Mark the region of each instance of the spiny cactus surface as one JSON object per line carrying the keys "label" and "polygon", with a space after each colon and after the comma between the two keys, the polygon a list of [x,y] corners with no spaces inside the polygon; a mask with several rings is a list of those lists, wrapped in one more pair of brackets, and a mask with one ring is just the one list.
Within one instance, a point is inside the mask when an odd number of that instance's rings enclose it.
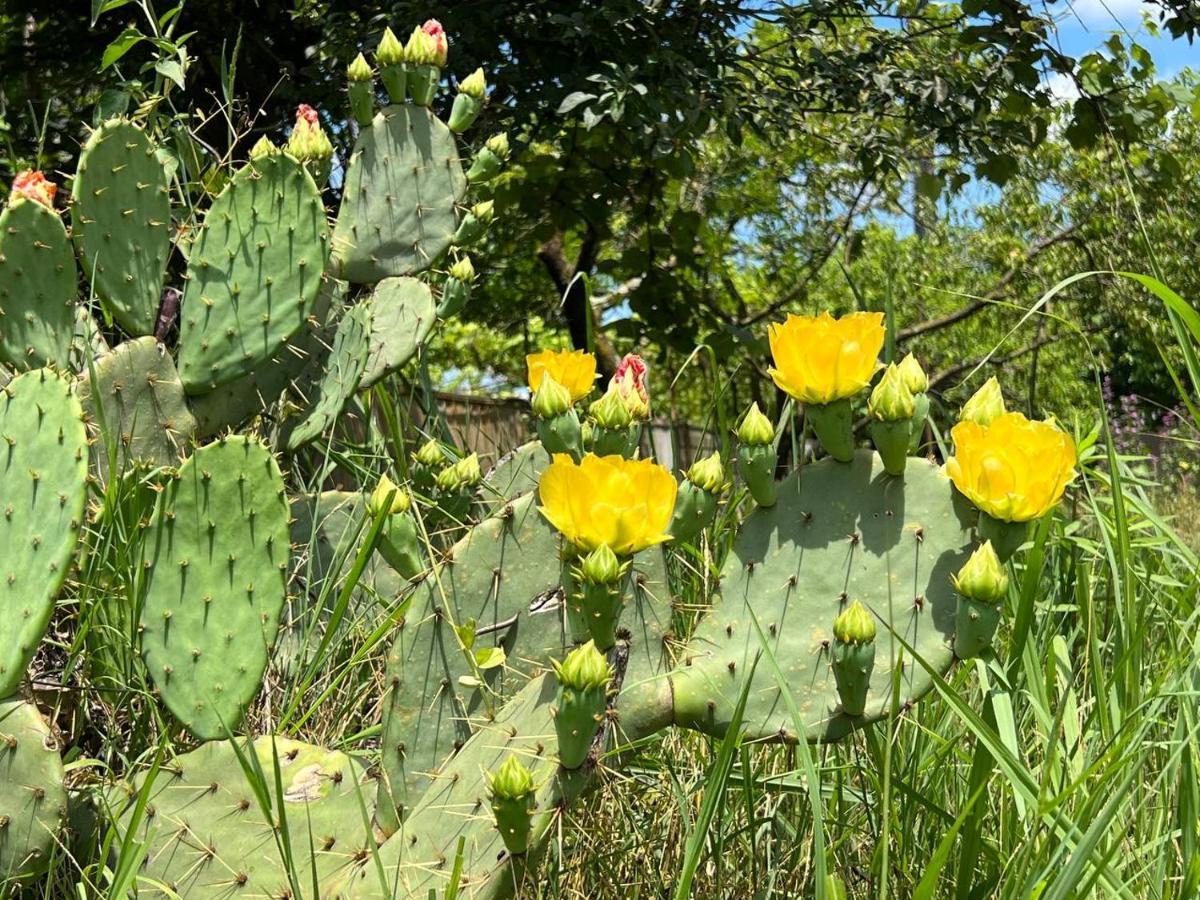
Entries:
{"label": "spiny cactus surface", "polygon": [[[280,737],[264,736],[253,741],[237,738],[243,759],[254,774],[248,777],[238,753],[229,741],[211,742],[163,764],[151,781],[147,772],[115,790],[111,812],[120,837],[147,843],[139,896],[175,896],[199,899],[238,897],[322,897],[319,886],[364,866],[371,857],[371,820],[374,788],[361,764],[345,754]],[[262,777],[260,785],[271,809],[265,812],[255,788],[256,766]],[[133,832],[137,802],[144,795],[144,811]],[[152,888],[157,882],[173,893]]]}
{"label": "spiny cactus surface", "polygon": [[[911,458],[902,477],[887,476],[877,455],[860,449],[849,464],[827,459],[806,466],[780,484],[777,505],[753,512],[741,526],[722,573],[721,598],[701,621],[684,655],[687,661],[671,675],[676,723],[723,735],[757,654],[763,650],[748,690],[744,724],[750,739],[795,738],[837,740],[858,725],[885,716],[891,707],[893,679],[900,664],[900,705],[919,698],[932,688],[930,677],[892,635],[904,639],[934,670],[945,671],[951,665],[956,603],[950,577],[962,564],[972,547],[970,510],[936,466]],[[831,666],[836,616],[857,599],[877,618],[876,656],[863,717],[843,714]],[[794,719],[767,651],[775,658],[800,719]]]}
{"label": "spiny cactus surface", "polygon": [[56,211],[34,200],[16,197],[0,214],[0,359],[21,370],[52,364],[65,368],[68,364],[74,328],[74,311],[77,289],[74,255],[63,222]]}
{"label": "spiny cactus surface", "polygon": [[77,390],[90,422],[97,430],[93,451],[102,472],[107,472],[109,463],[109,441],[114,441],[118,471],[134,460],[159,466],[176,464],[195,432],[196,421],[189,407],[174,364],[167,349],[151,335],[121,343],[86,370]]}
{"label": "spiny cactus surface", "polygon": [[436,307],[428,285],[411,277],[384,278],[376,287],[369,300],[372,324],[368,362],[360,381],[360,388],[369,387],[388,375],[400,369],[411,359],[428,336],[436,321]]}
{"label": "spiny cactus surface", "polygon": [[236,729],[259,690],[285,597],[289,554],[288,508],[282,477],[273,456],[261,443],[236,435],[201,448],[188,458],[162,495],[150,524],[146,550],[147,581],[141,619],[143,657],[165,704],[190,731],[204,739],[221,738]]}
{"label": "spiny cactus surface", "polygon": [[292,427],[285,444],[289,450],[294,450],[315,439],[331,427],[346,404],[357,390],[368,359],[371,327],[371,310],[368,304],[359,304],[347,312],[338,324],[330,351],[322,369],[317,372],[309,371],[313,379],[302,391],[307,408],[306,414]]}
{"label": "spiny cactus surface", "polygon": [[302,165],[286,153],[273,153],[253,159],[237,172],[211,205],[189,258],[188,283],[181,311],[179,371],[188,393],[203,393],[266,364],[288,339],[300,331],[311,313],[321,285],[329,236],[320,192]]}
{"label": "spiny cactus surface", "polygon": [[82,268],[104,306],[124,329],[134,335],[149,335],[154,333],[162,284],[171,247],[170,223],[171,217],[167,174],[154,146],[141,128],[127,121],[116,119],[104,123],[91,134],[82,151],[72,188],[72,236],[80,253]]}
{"label": "spiny cactus surface", "polygon": [[22,880],[44,871],[56,844],[57,835],[67,813],[67,796],[63,785],[64,771],[56,743],[47,724],[35,706],[15,697],[0,701],[0,892],[6,880]]}
{"label": "spiny cactus surface", "polygon": [[58,591],[66,578],[82,521],[86,494],[87,452],[82,410],[66,378],[43,368],[16,377],[0,393],[0,615],[0,698],[14,692],[46,629]]}
{"label": "spiny cactus surface", "polygon": [[348,166],[343,197],[333,235],[333,254],[339,276],[355,283],[374,283],[391,276],[416,274],[430,267],[449,247],[459,222],[456,206],[463,200],[467,186],[453,134],[424,107],[407,104],[386,106],[360,134]]}

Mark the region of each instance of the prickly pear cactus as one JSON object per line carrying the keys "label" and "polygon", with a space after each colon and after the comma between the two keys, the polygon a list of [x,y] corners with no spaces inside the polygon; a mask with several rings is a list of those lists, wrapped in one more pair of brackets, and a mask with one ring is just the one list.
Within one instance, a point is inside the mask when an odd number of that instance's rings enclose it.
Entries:
{"label": "prickly pear cactus", "polygon": [[[558,535],[539,514],[532,493],[510,503],[496,515],[480,523],[451,549],[445,565],[419,584],[389,653],[379,821],[385,833],[394,830],[403,814],[471,734],[478,718],[505,702],[532,672],[563,656],[574,644],[565,620]],[[633,600],[625,610],[622,623],[631,635],[624,682],[629,691],[659,691],[657,679],[670,668],[663,644],[671,628],[672,610],[661,550],[654,549],[635,560]],[[450,624],[462,627],[470,620],[475,623],[469,652],[484,661],[497,649],[505,651],[505,666],[475,669]],[[474,683],[481,676],[487,680],[486,691]]]}
{"label": "prickly pear cactus", "polygon": [[550,463],[550,456],[540,442],[535,440],[523,444],[501,457],[487,474],[481,492],[481,500],[492,514],[512,499],[529,492],[536,490],[541,473]]}
{"label": "prickly pear cactus", "polygon": [[0,698],[14,692],[37,648],[53,610],[55,598],[67,574],[80,529],[86,495],[87,453],[83,414],[67,380],[50,370],[40,369],[16,377],[0,393],[0,595]]}
{"label": "prickly pear cactus", "polygon": [[368,359],[371,325],[371,310],[367,304],[359,304],[347,312],[338,324],[331,349],[321,372],[310,372],[314,379],[306,386],[299,389],[308,412],[291,428],[285,444],[289,450],[294,450],[315,439],[331,427],[349,400],[357,390]]}
{"label": "prickly pear cactus", "polygon": [[126,331],[134,335],[151,335],[154,331],[170,247],[170,202],[167,173],[152,144],[142,129],[127,121],[116,119],[104,123],[91,133],[81,153],[72,189],[72,236],[79,251],[84,272],[104,306]]}
{"label": "prickly pear cactus", "polygon": [[63,223],[57,212],[35,200],[17,197],[0,214],[0,360],[21,370],[54,364],[64,368],[68,365],[73,333],[77,287],[74,255]]}
{"label": "prickly pear cactus", "polygon": [[377,113],[370,125],[362,130],[349,161],[343,196],[333,235],[333,257],[338,275],[354,283],[374,283],[391,276],[413,275],[430,267],[449,247],[458,224],[457,208],[468,188],[453,133],[425,107],[407,104],[387,106]]}
{"label": "prickly pear cactus", "polygon": [[312,312],[321,285],[329,236],[320,192],[302,165],[289,155],[279,152],[257,157],[238,171],[210,207],[188,260],[188,284],[181,311],[179,369],[186,390],[192,394],[203,393],[267,364],[289,338],[299,332]]}
{"label": "prickly pear cactus", "polygon": [[[930,676],[891,635],[904,639],[934,670],[945,671],[952,664],[956,601],[949,576],[962,565],[973,545],[971,511],[937,467],[926,460],[910,459],[903,477],[887,476],[877,455],[860,449],[849,464],[827,459],[805,466],[779,485],[777,505],[756,510],[743,522],[721,575],[721,598],[699,624],[685,652],[685,663],[670,675],[677,724],[723,735],[756,655],[762,650],[748,693],[743,726],[749,739],[838,740],[855,727],[886,715],[892,704],[892,684],[899,666],[900,705],[919,698],[932,688]],[[863,717],[843,715],[831,667],[834,619],[853,600],[861,601],[877,619],[876,657]],[[774,656],[800,718],[795,720],[767,652]]]}
{"label": "prickly pear cactus", "polygon": [[17,881],[37,875],[45,870],[67,812],[67,798],[63,783],[64,771],[56,743],[47,724],[35,706],[15,698],[0,701],[0,887],[9,879]]}
{"label": "prickly pear cactus", "polygon": [[367,365],[360,381],[360,388],[368,388],[388,375],[402,368],[415,354],[428,336],[436,321],[436,306],[428,285],[416,279],[408,277],[386,278],[378,284],[367,302],[371,309],[372,324]]}
{"label": "prickly pear cactus", "polygon": [[[211,742],[163,764],[151,780],[148,772],[119,787],[109,810],[122,840],[130,837],[146,844],[142,894],[159,895],[144,885],[160,882],[176,896],[199,899],[237,897],[319,897],[314,887],[357,871],[371,859],[371,820],[374,788],[362,765],[345,754],[280,737],[265,736],[252,741],[237,738],[242,755],[252,774],[250,778],[230,741]],[[271,807],[264,813],[254,786],[255,766],[262,777],[261,788]],[[136,818],[137,801],[144,796],[146,801],[140,820]]]}
{"label": "prickly pear cactus", "polygon": [[117,471],[134,461],[146,462],[154,466],[175,465],[195,433],[196,421],[190,410],[174,364],[167,349],[151,335],[122,343],[88,367],[79,385],[78,394],[90,422],[97,430],[94,453],[102,473],[109,472],[109,448],[105,436],[115,439]]}
{"label": "prickly pear cactus", "polygon": [[280,470],[266,447],[243,436],[232,436],[198,449],[181,467],[177,476],[162,494],[151,522],[146,548],[147,578],[141,620],[143,657],[166,706],[193,734],[205,739],[221,738],[236,729],[261,686],[285,597],[289,560],[289,511]]}

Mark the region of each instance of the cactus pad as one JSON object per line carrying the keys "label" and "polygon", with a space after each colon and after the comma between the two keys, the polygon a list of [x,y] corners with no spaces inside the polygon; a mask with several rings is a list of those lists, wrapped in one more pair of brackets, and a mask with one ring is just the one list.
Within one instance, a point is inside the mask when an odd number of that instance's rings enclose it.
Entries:
{"label": "cactus pad", "polygon": [[266,364],[288,339],[300,331],[311,314],[321,286],[328,241],[325,212],[318,189],[300,163],[283,152],[255,158],[235,174],[208,211],[189,259],[187,288],[181,311],[179,371],[188,393],[203,393]]}
{"label": "cactus pad", "polygon": [[93,446],[102,471],[108,471],[108,435],[116,441],[118,472],[134,459],[158,466],[175,465],[194,434],[196,422],[190,410],[169,352],[152,335],[119,344],[114,350],[98,359],[79,384],[79,396],[91,423],[101,431],[100,439]]}
{"label": "cactus pad", "polygon": [[159,499],[147,539],[147,582],[141,618],[142,654],[165,704],[194,734],[205,739],[225,736],[239,725],[251,700],[258,694],[284,601],[289,558],[289,511],[279,468],[267,448],[256,442],[236,435],[198,449],[184,464]]}
{"label": "cactus pad", "polygon": [[104,306],[124,329],[135,335],[150,335],[154,331],[160,300],[160,293],[170,250],[170,202],[167,173],[150,140],[140,128],[125,120],[113,119],[93,131],[81,153],[72,193],[72,234],[81,256],[83,270]]}
{"label": "cactus pad", "polygon": [[47,627],[56,596],[66,577],[82,521],[86,494],[87,452],[82,410],[67,381],[50,370],[41,369],[18,376],[0,392],[0,572],[0,698],[14,692]]}
{"label": "cactus pad", "polygon": [[[110,811],[122,839],[133,824],[136,801],[144,792],[147,805],[132,837],[147,844],[141,878],[167,886],[174,894],[150,891],[144,883],[140,895],[195,898],[262,897],[316,897],[312,887],[364,866],[371,859],[370,828],[374,789],[361,764],[345,754],[278,737],[265,736],[252,741],[237,739],[248,764],[252,755],[261,769],[272,812],[268,819],[232,745],[227,741],[211,742],[163,764],[148,785],[149,774],[140,775],[122,788]],[[290,878],[281,847],[287,847],[297,885]],[[276,764],[283,794],[276,787]]]}
{"label": "cactus pad", "polygon": [[19,880],[36,875],[45,870],[60,827],[66,817],[67,809],[63,764],[49,727],[35,706],[14,698],[0,701],[0,887],[9,879]]}
{"label": "cactus pad", "polygon": [[457,227],[457,205],[464,197],[467,185],[453,134],[425,108],[409,104],[388,106],[375,115],[373,122],[361,132],[349,162],[342,202],[333,234],[333,253],[337,275],[355,283],[374,283],[391,276],[412,275],[427,269],[448,249]]}
{"label": "cactus pad", "polygon": [[[933,687],[929,676],[891,635],[899,635],[935,670],[944,671],[952,665],[956,602],[950,579],[972,549],[970,510],[938,468],[926,460],[910,459],[903,477],[887,476],[877,455],[861,449],[849,464],[828,459],[806,466],[779,485],[778,504],[752,512],[742,525],[722,572],[721,598],[699,625],[686,651],[687,663],[671,674],[676,723],[722,735],[756,654],[765,642],[785,678],[807,740],[835,741],[859,725],[887,715],[897,663],[904,665],[900,677],[900,704],[918,699]],[[876,658],[863,717],[843,715],[831,666],[834,618],[853,600],[859,600],[877,617]],[[749,739],[797,739],[797,728],[773,667],[765,655],[754,670],[743,721]]]}
{"label": "cactus pad", "polygon": [[501,457],[487,474],[481,492],[482,501],[492,514],[511,499],[537,489],[541,474],[550,462],[550,456],[539,441],[535,440],[523,444]]}
{"label": "cactus pad", "polygon": [[313,373],[314,377],[306,389],[302,388],[308,410],[301,420],[292,427],[286,442],[287,449],[294,450],[316,438],[333,425],[343,408],[358,388],[368,357],[371,327],[371,312],[368,304],[359,304],[347,312],[338,324],[330,351],[322,372]]}
{"label": "cactus pad", "polygon": [[436,321],[436,307],[428,285],[416,279],[407,277],[387,278],[377,285],[368,302],[371,309],[372,326],[368,361],[359,386],[366,389],[388,375],[402,368],[416,353],[429,334]]}
{"label": "cactus pad", "polygon": [[62,220],[55,211],[34,200],[19,198],[10,202],[0,215],[0,360],[21,370],[51,364],[66,368],[75,327],[74,310],[77,292],[77,278],[73,252]]}

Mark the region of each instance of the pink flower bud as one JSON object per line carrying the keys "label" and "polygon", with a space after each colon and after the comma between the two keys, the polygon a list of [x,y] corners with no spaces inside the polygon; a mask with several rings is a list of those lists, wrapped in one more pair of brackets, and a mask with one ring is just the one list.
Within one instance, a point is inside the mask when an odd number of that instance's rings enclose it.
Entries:
{"label": "pink flower bud", "polygon": [[443,27],[437,19],[429,19],[422,25],[422,30],[434,40],[435,48],[434,66],[442,67],[446,65],[448,50],[448,41]]}
{"label": "pink flower bud", "polygon": [[647,366],[644,360],[636,354],[627,354],[621,361],[613,377],[613,381],[624,405],[634,419],[645,419],[649,417],[649,398],[646,384]]}
{"label": "pink flower bud", "polygon": [[57,186],[46,179],[42,172],[33,170],[27,170],[17,175],[13,182],[10,199],[24,198],[39,202],[48,207],[53,208]]}
{"label": "pink flower bud", "polygon": [[319,122],[319,117],[317,112],[314,108],[307,104],[300,104],[297,109],[296,118],[296,123],[298,126],[302,120],[310,125],[317,125]]}

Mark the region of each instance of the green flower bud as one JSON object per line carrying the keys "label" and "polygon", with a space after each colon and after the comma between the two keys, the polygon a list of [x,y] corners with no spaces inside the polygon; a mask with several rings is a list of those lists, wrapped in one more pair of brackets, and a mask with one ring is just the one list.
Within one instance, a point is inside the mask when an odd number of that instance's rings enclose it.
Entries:
{"label": "green flower bud", "polygon": [[914,394],[922,393],[928,390],[929,384],[928,377],[913,353],[909,353],[899,364],[900,374],[909,390]]}
{"label": "green flower bud", "polygon": [[388,26],[385,30],[376,50],[375,57],[380,67],[402,64],[406,59],[404,46],[400,43],[392,30]]}
{"label": "green flower bud", "polygon": [[377,515],[391,493],[392,498],[388,511],[389,516],[408,511],[411,502],[408,493],[401,489],[385,474],[380,479],[376,487],[367,502],[366,508],[368,513],[373,516]]}
{"label": "green flower bud", "polygon": [[632,416],[615,385],[612,382],[604,395],[589,406],[589,415],[594,424],[606,429],[619,429],[626,428],[632,423]]}
{"label": "green flower bud", "polygon": [[590,640],[569,653],[561,664],[556,661],[551,661],[556,673],[559,683],[579,691],[584,691],[606,685],[612,676],[612,671],[604,655],[596,649],[594,641]]}
{"label": "green flower bud", "polygon": [[755,401],[750,407],[737,430],[736,434],[740,442],[747,445],[767,445],[772,443],[774,439],[774,428],[771,422],[759,409]]}
{"label": "green flower bud", "polygon": [[429,468],[443,468],[446,464],[447,460],[439,442],[431,439],[424,443],[414,455],[415,461]]}
{"label": "green flower bud", "polygon": [[535,393],[531,404],[534,414],[540,419],[550,419],[567,412],[573,407],[569,390],[557,381],[547,372],[543,377],[538,389]]}
{"label": "green flower bud", "polygon": [[306,104],[301,104],[297,112],[296,122],[284,149],[301,163],[313,162],[322,163],[329,161],[333,154],[333,147],[322,127],[316,110]]}
{"label": "green flower bud", "polygon": [[465,283],[470,283],[474,281],[476,274],[473,264],[469,256],[465,255],[449,267],[448,272],[449,277],[457,279]]}
{"label": "green flower bud", "polygon": [[628,562],[622,562],[607,544],[602,544],[582,559],[581,563],[577,569],[577,573],[580,580],[588,583],[602,585],[612,585],[618,583],[624,576],[630,567]]}
{"label": "green flower bud", "polygon": [[490,200],[478,203],[471,207],[470,213],[481,222],[486,225],[493,221],[494,217],[494,201]]}
{"label": "green flower bud", "polygon": [[867,644],[874,641],[876,634],[876,626],[874,618],[867,608],[860,602],[856,600],[834,620],[833,630],[836,639],[843,644]]}
{"label": "green flower bud", "polygon": [[1008,589],[1008,576],[997,555],[990,541],[985,541],[971,556],[952,579],[956,592],[969,599],[991,604],[998,603],[1006,596]]}
{"label": "green flower bud", "polygon": [[487,85],[484,73],[482,68],[478,68],[459,83],[459,92],[480,100],[485,99]]}
{"label": "green flower bud", "polygon": [[913,415],[915,403],[913,394],[906,384],[898,366],[893,363],[888,365],[882,377],[871,393],[868,402],[868,414],[877,420],[889,422],[896,422],[910,419]]}
{"label": "green flower bud", "polygon": [[280,149],[270,140],[266,136],[262,136],[253,146],[250,151],[249,156],[251,160],[269,156],[279,153]]}
{"label": "green flower bud", "polygon": [[981,387],[974,394],[963,406],[959,416],[959,421],[972,421],[983,427],[987,427],[998,417],[1005,414],[1006,410],[1000,386],[997,379],[994,375]]}
{"label": "green flower bud", "polygon": [[405,47],[405,55],[408,62],[417,65],[431,65],[435,63],[437,55],[437,46],[433,37],[425,32],[421,27],[415,27]]}
{"label": "green flower bud", "polygon": [[709,493],[716,494],[723,490],[726,484],[726,475],[724,465],[718,452],[713,452],[711,455],[692,464],[684,475],[691,483]]}
{"label": "green flower bud", "polygon": [[482,479],[482,474],[477,455],[473,453],[439,472],[436,478],[437,485],[440,489],[448,491],[468,489],[477,485]]}
{"label": "green flower bud", "polygon": [[492,798],[508,800],[520,800],[534,792],[534,783],[532,773],[520,761],[516,755],[510,754],[495,773],[485,773]]}
{"label": "green flower bud", "polygon": [[510,151],[509,140],[506,133],[499,133],[492,136],[486,141],[484,146],[498,157],[503,160],[508,158]]}
{"label": "green flower bud", "polygon": [[348,67],[346,74],[349,81],[354,82],[366,82],[371,80],[373,76],[372,70],[362,53],[359,53]]}

